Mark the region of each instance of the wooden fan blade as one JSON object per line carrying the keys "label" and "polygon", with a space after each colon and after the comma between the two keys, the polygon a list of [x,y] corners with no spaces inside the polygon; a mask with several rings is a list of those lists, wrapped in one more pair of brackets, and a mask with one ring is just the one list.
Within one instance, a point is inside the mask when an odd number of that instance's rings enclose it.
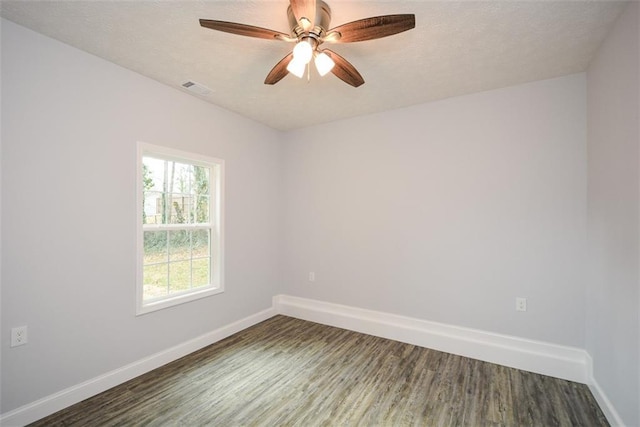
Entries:
{"label": "wooden fan blade", "polygon": [[293,53],[290,53],[277,63],[269,73],[264,82],[266,84],[272,85],[277,83],[288,74],[287,67],[289,63],[293,57]]}
{"label": "wooden fan blade", "polygon": [[323,52],[330,56],[335,64],[331,71],[336,76],[348,84],[354,87],[358,87],[365,82],[363,78],[351,63],[338,54],[328,49],[324,49]]}
{"label": "wooden fan blade", "polygon": [[292,11],[298,23],[302,26],[305,31],[308,31],[314,27],[314,23],[316,12],[316,0],[290,0]]}
{"label": "wooden fan blade", "polygon": [[341,43],[348,43],[376,39],[392,35],[415,28],[415,14],[400,14],[398,15],[387,15],[362,19],[341,25],[330,30],[329,33],[334,32],[339,32],[341,37],[334,42]]}
{"label": "wooden fan blade", "polygon": [[237,23],[204,19],[200,19],[200,25],[203,27],[215,30],[243,36],[253,37],[265,39],[290,39],[289,35],[276,31],[268,29]]}

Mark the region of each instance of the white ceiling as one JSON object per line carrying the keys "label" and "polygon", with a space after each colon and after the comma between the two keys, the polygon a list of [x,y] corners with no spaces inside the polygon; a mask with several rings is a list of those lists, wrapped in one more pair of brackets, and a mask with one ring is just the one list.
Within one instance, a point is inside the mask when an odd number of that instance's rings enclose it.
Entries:
{"label": "white ceiling", "polygon": [[263,81],[270,69],[293,48],[289,43],[245,37],[200,28],[198,18],[238,22],[288,32],[286,13],[288,0],[250,1],[1,1],[0,10],[2,17],[181,90],[183,81],[192,80],[208,86],[214,92],[201,98],[277,129],[285,130],[487,90],[584,71],[611,26],[626,4],[612,1],[357,1],[327,0],[333,12],[331,27],[362,18],[387,14],[410,13],[416,14],[416,29],[387,38],[350,44],[335,44],[330,48],[352,62],[367,82],[359,88],[350,87],[331,74],[321,78],[312,72],[310,82],[290,75],[274,86],[263,85]]}

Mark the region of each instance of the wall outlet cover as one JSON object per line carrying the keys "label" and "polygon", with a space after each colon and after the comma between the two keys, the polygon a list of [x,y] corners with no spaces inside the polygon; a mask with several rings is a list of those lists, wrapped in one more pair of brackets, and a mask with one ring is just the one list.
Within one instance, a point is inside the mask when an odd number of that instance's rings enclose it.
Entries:
{"label": "wall outlet cover", "polygon": [[28,342],[27,326],[16,327],[11,329],[11,347],[21,346]]}

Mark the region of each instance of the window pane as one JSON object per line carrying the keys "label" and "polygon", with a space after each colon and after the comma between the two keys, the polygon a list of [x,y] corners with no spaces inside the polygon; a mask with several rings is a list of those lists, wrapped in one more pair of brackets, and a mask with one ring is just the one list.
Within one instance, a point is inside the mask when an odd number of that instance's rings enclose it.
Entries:
{"label": "window pane", "polygon": [[190,193],[191,185],[191,166],[186,164],[175,162],[169,162],[170,184],[169,192],[173,192],[177,193],[188,194]]}
{"label": "window pane", "polygon": [[210,196],[202,195],[196,195],[195,208],[195,223],[209,223],[209,200]]}
{"label": "window pane", "polygon": [[143,282],[144,286],[143,290],[144,298],[145,300],[168,295],[168,276],[167,263],[160,263],[162,264],[146,265],[143,268]]}
{"label": "window pane", "polygon": [[176,224],[182,224],[189,223],[190,214],[191,210],[191,196],[181,193],[172,193],[170,199],[170,207],[171,205],[170,213],[171,217],[170,218],[169,223]]}
{"label": "window pane", "polygon": [[163,193],[158,193],[158,197],[156,199],[156,210],[157,214],[156,219],[156,224],[164,224],[168,223],[168,218],[170,214],[170,204],[171,202],[168,197],[166,193],[162,192]]}
{"label": "window pane", "polygon": [[145,191],[143,194],[143,224],[158,224],[162,222],[162,211],[163,207],[162,200],[162,193],[154,191]]}
{"label": "window pane", "polygon": [[166,165],[167,161],[145,156],[143,159],[143,186],[144,190],[149,191],[153,190],[159,192],[164,191],[165,173]]}
{"label": "window pane", "polygon": [[169,232],[169,255],[170,261],[189,260],[191,257],[191,232],[186,230],[175,230]]}
{"label": "window pane", "polygon": [[[143,159],[143,188],[145,193],[145,199],[143,203],[145,215],[153,216],[153,220],[149,219],[146,223],[151,224],[167,224],[171,214],[171,201],[168,196],[169,178],[169,171],[173,164],[173,162],[168,161],[145,156]],[[150,200],[148,203],[146,197],[147,193]]]}
{"label": "window pane", "polygon": [[169,292],[173,293],[179,292],[190,289],[191,276],[190,261],[180,261],[176,262],[171,262],[169,265]]}
{"label": "window pane", "polygon": [[161,262],[165,262],[168,260],[167,245],[167,231],[146,231],[143,233],[144,245],[144,265]]}
{"label": "window pane", "polygon": [[209,188],[210,172],[209,168],[194,165],[193,168],[193,194],[209,195]]}
{"label": "window pane", "polygon": [[194,218],[194,222],[199,223],[209,223],[209,200],[210,190],[209,186],[210,180],[210,170],[211,169],[199,166],[194,166],[193,172],[194,176],[193,193],[195,199],[194,204],[194,209],[195,213]]}
{"label": "window pane", "polygon": [[189,169],[189,165],[177,162],[168,161],[166,165],[167,169],[166,182],[168,183],[164,191],[167,195],[167,223],[187,223],[184,208],[185,196],[188,195],[190,188]]}
{"label": "window pane", "polygon": [[196,288],[197,287],[205,286],[210,284],[209,271],[209,258],[205,258],[201,259],[194,259],[192,262],[192,287]]}
{"label": "window pane", "polygon": [[209,234],[210,236],[209,230],[205,229],[206,230],[196,230],[192,232],[192,257],[196,258],[205,257],[209,257],[210,239]]}

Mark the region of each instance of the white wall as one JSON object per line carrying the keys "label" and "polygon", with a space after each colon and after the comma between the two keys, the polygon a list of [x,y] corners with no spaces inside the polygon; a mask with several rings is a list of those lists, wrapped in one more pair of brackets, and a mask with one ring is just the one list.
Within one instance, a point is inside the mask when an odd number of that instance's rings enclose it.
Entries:
{"label": "white wall", "polygon": [[640,190],[639,155],[640,133],[639,129],[640,107],[639,61],[640,56],[638,3],[632,3],[621,16],[588,69],[588,197],[589,277],[587,289],[587,318],[586,348],[593,358],[595,379],[614,405],[625,424],[631,426],[640,425],[640,347],[639,236]]}
{"label": "white wall", "polygon": [[[481,93],[294,131],[287,134],[285,150],[284,281],[288,294],[583,348],[584,344],[584,279],[582,275],[586,229],[586,75],[580,74],[488,92]],[[528,312],[515,312],[515,297],[528,298]],[[312,284],[307,279],[309,270],[317,274]]]}
{"label": "white wall", "polygon": [[[2,24],[2,242],[5,249],[2,260],[2,408],[3,413],[228,324],[271,306],[280,278],[278,246],[281,166],[280,133],[4,20]],[[135,318],[135,205],[136,140],[225,158],[226,164],[226,293]],[[9,329],[21,325],[29,325],[29,344],[9,349]]]}

